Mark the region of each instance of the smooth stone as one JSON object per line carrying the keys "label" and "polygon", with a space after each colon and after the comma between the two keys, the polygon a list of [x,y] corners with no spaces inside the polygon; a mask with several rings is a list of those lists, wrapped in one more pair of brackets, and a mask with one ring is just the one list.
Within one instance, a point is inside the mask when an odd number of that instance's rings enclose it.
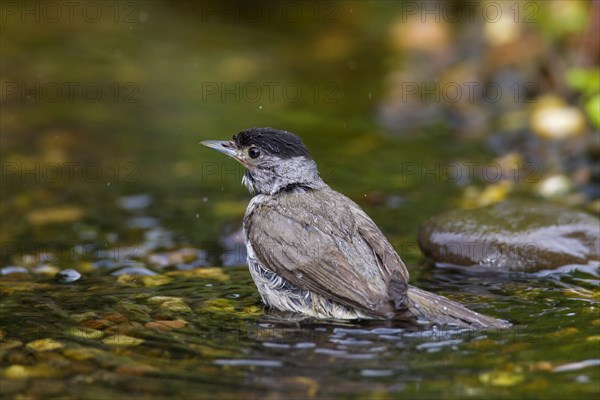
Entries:
{"label": "smooth stone", "polygon": [[81,278],[81,274],[77,271],[73,269],[65,269],[60,271],[55,275],[55,279],[60,282],[63,283],[69,283],[74,282],[80,279]]}
{"label": "smooth stone", "polygon": [[46,264],[42,265],[38,265],[31,270],[36,274],[51,275],[55,275],[59,272],[59,268],[49,265],[44,265]]}
{"label": "smooth stone", "polygon": [[147,208],[152,202],[152,197],[148,194],[138,194],[136,195],[131,195],[122,197],[117,200],[117,204],[120,208],[131,211],[137,210],[141,210]]}
{"label": "smooth stone", "polygon": [[104,344],[115,346],[136,346],[142,344],[144,341],[144,339],[129,336],[122,334],[118,334],[111,336],[107,337],[102,340]]}
{"label": "smooth stone", "polygon": [[422,224],[419,230],[418,239],[419,245],[425,256],[439,265],[474,266],[484,267],[489,270],[533,272],[543,270],[554,270],[562,267],[574,269],[578,266],[596,268],[600,265],[600,220],[592,215],[565,207],[541,202],[518,200],[510,200],[482,208],[465,210],[455,210],[434,217]]}
{"label": "smooth stone", "polygon": [[116,276],[125,275],[149,276],[154,276],[158,274],[144,267],[138,266],[133,266],[131,267],[126,267],[118,270],[110,274]]}
{"label": "smooth stone", "polygon": [[26,268],[18,266],[8,266],[1,269],[0,270],[0,275],[19,274],[29,274],[29,272]]}
{"label": "smooth stone", "polygon": [[30,342],[26,344],[26,349],[36,352],[41,352],[54,350],[59,349],[64,347],[63,344],[53,339],[48,338],[44,339],[41,339]]}

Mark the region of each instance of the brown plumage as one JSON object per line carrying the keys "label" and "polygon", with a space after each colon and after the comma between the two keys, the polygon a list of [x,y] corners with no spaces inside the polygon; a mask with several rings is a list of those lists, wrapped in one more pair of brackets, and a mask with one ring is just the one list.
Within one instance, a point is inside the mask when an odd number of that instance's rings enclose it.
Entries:
{"label": "brown plumage", "polygon": [[264,128],[257,128],[239,133],[231,142],[205,142],[205,144],[235,158],[248,169],[243,181],[256,195],[249,204],[244,220],[244,231],[250,271],[264,302],[280,310],[296,312],[319,318],[351,319],[355,318],[421,320],[437,323],[482,328],[497,328],[509,326],[507,322],[476,313],[453,301],[408,285],[409,274],[399,255],[370,217],[355,203],[345,196],[333,190],[321,180],[314,162],[298,137],[288,132]]}

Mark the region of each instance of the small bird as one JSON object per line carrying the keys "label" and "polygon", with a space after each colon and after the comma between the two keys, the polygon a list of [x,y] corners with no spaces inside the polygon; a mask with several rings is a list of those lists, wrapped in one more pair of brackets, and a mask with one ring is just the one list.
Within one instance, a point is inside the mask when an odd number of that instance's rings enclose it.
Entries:
{"label": "small bird", "polygon": [[320,177],[317,166],[301,139],[291,132],[269,128],[251,128],[234,135],[231,141],[208,140],[200,143],[235,159],[246,168],[242,182],[254,195],[247,208],[243,221],[243,228],[249,270],[264,303],[281,311],[299,313],[319,319],[393,319],[428,322],[478,328],[502,328],[510,326],[508,322],[476,313],[449,299],[408,285],[409,274],[401,258],[371,218],[352,200],[329,187]]}

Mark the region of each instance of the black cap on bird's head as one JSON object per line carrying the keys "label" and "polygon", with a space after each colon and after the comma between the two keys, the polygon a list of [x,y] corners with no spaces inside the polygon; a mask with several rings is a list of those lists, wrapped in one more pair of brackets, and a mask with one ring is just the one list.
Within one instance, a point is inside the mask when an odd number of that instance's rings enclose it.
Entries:
{"label": "black cap on bird's head", "polygon": [[261,128],[252,128],[242,131],[235,135],[231,141],[221,141],[211,140],[200,142],[204,145],[232,157],[242,164],[247,170],[243,182],[251,191],[261,193],[274,193],[284,187],[291,185],[305,185],[311,182],[322,183],[321,179],[318,174],[317,168],[307,148],[298,136],[290,132],[266,127]]}
{"label": "black cap on bird's head", "polygon": [[200,142],[201,144],[219,151],[240,161],[243,165],[249,167],[243,161],[246,152],[250,158],[258,158],[261,153],[267,153],[272,156],[282,159],[287,159],[295,157],[304,157],[311,160],[310,153],[300,138],[296,135],[290,132],[267,127],[259,128],[254,127],[243,131],[233,136],[232,141],[216,141],[212,140]]}
{"label": "black cap on bird's head", "polygon": [[233,140],[239,148],[249,147],[253,145],[257,146],[273,155],[283,159],[301,156],[311,159],[309,152],[300,138],[296,135],[287,131],[265,127],[263,128],[251,128],[243,131],[233,136]]}

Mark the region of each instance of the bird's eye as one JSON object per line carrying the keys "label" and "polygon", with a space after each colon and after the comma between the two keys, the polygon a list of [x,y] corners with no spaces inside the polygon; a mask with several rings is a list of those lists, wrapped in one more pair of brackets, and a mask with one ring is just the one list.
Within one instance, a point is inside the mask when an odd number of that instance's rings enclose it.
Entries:
{"label": "bird's eye", "polygon": [[259,148],[255,147],[251,147],[248,149],[248,153],[249,157],[254,159],[260,156],[261,152]]}

